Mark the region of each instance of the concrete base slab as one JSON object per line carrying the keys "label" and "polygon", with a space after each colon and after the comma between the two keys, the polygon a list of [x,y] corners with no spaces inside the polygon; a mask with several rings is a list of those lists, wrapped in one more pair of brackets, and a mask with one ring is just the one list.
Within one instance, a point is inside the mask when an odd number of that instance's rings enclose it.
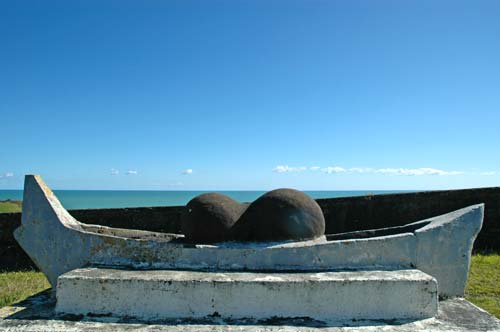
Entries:
{"label": "concrete base slab", "polygon": [[55,297],[48,291],[31,297],[24,301],[8,307],[0,308],[0,331],[33,332],[45,331],[50,332],[71,331],[75,332],[94,331],[110,332],[125,331],[170,331],[174,332],[215,331],[237,331],[248,332],[252,331],[273,332],[281,331],[312,332],[351,332],[355,331],[374,332],[393,332],[397,331],[414,332],[452,332],[493,331],[500,332],[500,321],[485,311],[475,306],[462,298],[451,299],[439,302],[439,311],[437,317],[420,320],[347,320],[326,324],[309,320],[301,319],[236,320],[226,320],[216,317],[202,319],[178,320],[174,319],[166,320],[146,321],[130,318],[95,315],[74,315],[56,314],[55,309]]}
{"label": "concrete base slab", "polygon": [[418,270],[313,272],[303,273],[209,272],[169,270],[140,271],[99,268],[74,269],[58,278],[56,311],[62,313],[126,316],[144,319],[160,319],[220,317],[226,319],[245,319],[302,318],[326,322],[347,319],[419,319],[432,317],[438,313],[437,284],[434,278]]}

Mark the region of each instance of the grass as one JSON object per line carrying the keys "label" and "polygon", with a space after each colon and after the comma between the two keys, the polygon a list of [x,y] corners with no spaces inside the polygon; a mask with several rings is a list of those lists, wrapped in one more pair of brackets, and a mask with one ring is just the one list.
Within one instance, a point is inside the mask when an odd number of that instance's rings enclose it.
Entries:
{"label": "grass", "polygon": [[500,319],[500,254],[491,254],[487,255],[477,254],[472,256],[471,268],[469,274],[465,297],[469,301],[486,310]]}
{"label": "grass", "polygon": [[21,202],[19,201],[5,200],[7,201],[0,201],[0,213],[20,212],[21,212]]}
{"label": "grass", "polygon": [[20,272],[4,272],[0,273],[0,307],[6,306],[22,300],[30,296],[50,287],[50,285],[45,277],[41,272],[29,271],[24,271]]}
{"label": "grass", "polygon": [[[466,299],[489,312],[500,319],[500,254],[491,254],[487,255],[477,254],[472,257],[470,273],[466,289]],[[50,287],[49,283],[41,272],[27,271],[29,272],[6,272],[0,273],[0,307],[12,304]]]}

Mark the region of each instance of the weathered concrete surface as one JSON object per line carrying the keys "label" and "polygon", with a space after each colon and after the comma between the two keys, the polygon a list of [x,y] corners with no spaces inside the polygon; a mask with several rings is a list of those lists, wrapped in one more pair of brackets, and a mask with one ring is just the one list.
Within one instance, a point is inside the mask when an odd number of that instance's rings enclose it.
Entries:
{"label": "weathered concrete surface", "polygon": [[[418,231],[371,238],[319,242],[315,240],[302,242],[235,245],[191,245],[175,240],[175,235],[116,229],[79,223],[62,206],[52,192],[38,176],[27,176],[25,182],[22,224],[15,232],[16,239],[54,286],[59,275],[74,269],[89,265],[119,266],[140,269],[177,269],[301,271],[308,270],[319,271],[337,269],[380,269],[417,268],[436,277],[441,297],[462,296],[467,274],[473,240],[481,227],[484,205],[476,205],[424,221],[422,225],[429,224]],[[438,246],[438,250],[428,252],[428,246]]]}
{"label": "weathered concrete surface", "polygon": [[208,272],[163,270],[141,271],[98,268],[84,268],[71,271],[58,278],[56,312],[73,314],[90,313],[96,315],[130,316],[148,320],[170,318],[200,318],[216,316],[226,319],[261,319],[300,317],[326,322],[349,319],[419,319],[433,317],[438,312],[437,284],[434,278],[418,270],[378,271],[355,271],[303,273]]}
{"label": "weathered concrete surface", "polygon": [[[474,243],[474,251],[500,251],[500,187],[480,188],[396,194],[368,195],[364,196],[321,199],[316,200],[325,214],[326,234],[333,234],[379,228],[383,228],[399,226],[410,221],[420,220],[459,209],[463,207],[481,203],[485,203],[485,209],[483,226]],[[121,228],[142,230],[154,232],[175,233],[181,233],[180,219],[181,213],[184,207],[178,206],[100,209],[69,210],[70,214],[81,222]],[[13,232],[21,223],[21,213],[2,213],[0,219],[0,270],[12,270],[37,268],[14,239]]]}
{"label": "weathered concrete surface", "polygon": [[50,296],[50,292],[44,292],[12,306],[0,308],[0,331],[11,332],[38,332],[42,331],[53,332],[69,331],[73,332],[96,331],[108,332],[127,331],[170,331],[174,332],[195,331],[231,331],[252,332],[256,331],[271,332],[285,331],[304,332],[308,331],[327,332],[352,332],[356,331],[373,332],[394,332],[398,331],[413,332],[477,332],[481,331],[500,332],[500,321],[483,310],[461,298],[455,298],[439,302],[438,317],[420,320],[392,320],[388,321],[374,320],[349,320],[327,323],[299,318],[294,319],[238,320],[229,320],[216,317],[183,320],[173,319],[150,321],[144,321],[133,318],[120,318],[109,316],[81,315],[68,315],[54,313],[55,298]]}
{"label": "weathered concrete surface", "polygon": [[[333,234],[352,231],[399,226],[410,221],[420,220],[459,209],[463,207],[481,203],[485,203],[485,214],[483,227],[474,244],[474,250],[500,250],[500,187],[476,188],[455,190],[427,191],[412,193],[382,194],[361,196],[320,199],[316,200],[322,209],[325,216],[326,234]],[[183,206],[162,206],[158,207],[118,208],[70,210],[71,215],[81,222],[113,227],[169,233],[181,233],[180,219]],[[15,251],[21,250],[13,238],[12,233],[21,223],[21,213],[2,213],[0,217],[0,251],[5,259],[8,254],[14,258],[3,265],[4,261],[0,261],[0,268],[5,269],[11,267],[11,262],[18,263],[20,258]],[[3,251],[2,244],[12,244],[15,248]],[[23,266],[27,266],[26,258],[23,257]]]}
{"label": "weathered concrete surface", "polygon": [[471,209],[469,214],[463,214],[458,211],[447,214],[444,218],[432,218],[432,222],[414,232],[417,242],[416,267],[421,270],[435,277],[439,283],[440,294],[445,297],[454,296],[463,296],[467,280],[471,254],[474,241],[481,228],[484,213],[482,208]]}

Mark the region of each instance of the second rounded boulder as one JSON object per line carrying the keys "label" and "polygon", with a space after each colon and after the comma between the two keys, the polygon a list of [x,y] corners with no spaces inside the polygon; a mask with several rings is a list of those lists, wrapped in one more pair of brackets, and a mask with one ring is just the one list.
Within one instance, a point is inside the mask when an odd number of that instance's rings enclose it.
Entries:
{"label": "second rounded boulder", "polygon": [[266,193],[260,197],[249,206],[238,221],[232,228],[232,238],[241,241],[271,241],[294,240],[302,240],[313,239],[323,235],[325,231],[325,220],[321,209],[317,203],[312,198],[300,191],[289,189],[278,189]]}

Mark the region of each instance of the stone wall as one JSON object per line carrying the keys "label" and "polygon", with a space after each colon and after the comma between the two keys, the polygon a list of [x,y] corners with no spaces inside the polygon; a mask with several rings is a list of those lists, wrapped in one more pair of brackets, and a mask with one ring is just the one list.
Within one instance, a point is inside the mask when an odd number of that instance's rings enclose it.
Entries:
{"label": "stone wall", "polygon": [[[452,211],[467,206],[479,203],[486,203],[485,217],[483,228],[475,243],[475,250],[500,252],[500,187],[487,188],[380,195],[373,195],[357,197],[348,197],[317,200],[325,215],[327,227],[326,232],[330,234],[357,230],[378,228],[401,225]],[[149,207],[143,208],[77,210],[69,211],[73,216],[82,222],[121,228],[131,228],[163,232],[180,233],[180,215],[183,207]],[[5,213],[0,215],[0,270],[13,270],[33,267],[33,263],[16,243],[12,235],[13,230],[20,225],[21,213]]]}
{"label": "stone wall", "polygon": [[29,268],[34,266],[29,257],[24,252],[14,239],[13,234],[14,229],[20,225],[21,219],[21,213],[0,213],[0,271],[5,270],[15,270]]}

